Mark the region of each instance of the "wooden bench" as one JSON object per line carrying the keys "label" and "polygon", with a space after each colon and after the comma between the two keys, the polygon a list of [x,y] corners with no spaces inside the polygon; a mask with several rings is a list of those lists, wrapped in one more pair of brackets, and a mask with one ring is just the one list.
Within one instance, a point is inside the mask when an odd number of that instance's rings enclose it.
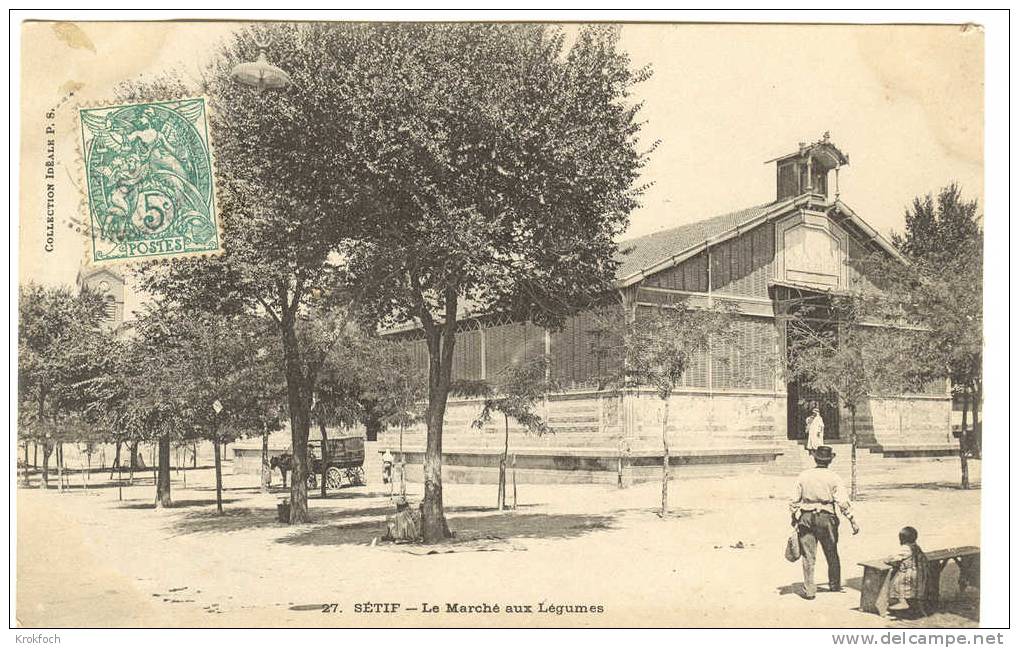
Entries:
{"label": "wooden bench", "polygon": [[[955,562],[959,568],[959,587],[960,591],[971,585],[979,586],[979,565],[980,551],[978,547],[965,546],[925,552],[928,560],[930,572],[928,581],[929,585],[926,601],[931,605],[936,605],[940,596],[940,579],[942,571],[949,561]],[[887,616],[889,605],[889,591],[893,567],[881,559],[857,563],[864,567],[864,572],[861,592],[860,609],[865,612],[876,613],[882,616]]]}

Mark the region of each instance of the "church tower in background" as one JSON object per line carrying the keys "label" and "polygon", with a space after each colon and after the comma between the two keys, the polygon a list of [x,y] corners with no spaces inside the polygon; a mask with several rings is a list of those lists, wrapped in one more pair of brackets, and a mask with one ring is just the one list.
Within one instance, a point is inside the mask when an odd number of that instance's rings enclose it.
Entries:
{"label": "church tower in background", "polygon": [[107,267],[93,268],[82,266],[79,270],[76,282],[79,291],[87,287],[102,294],[106,300],[106,309],[102,325],[115,331],[124,323],[124,311],[125,281],[121,273]]}

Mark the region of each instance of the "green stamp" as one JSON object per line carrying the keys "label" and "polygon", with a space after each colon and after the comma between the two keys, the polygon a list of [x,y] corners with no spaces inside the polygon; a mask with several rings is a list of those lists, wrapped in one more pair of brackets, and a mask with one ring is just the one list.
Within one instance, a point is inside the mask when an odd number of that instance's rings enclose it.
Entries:
{"label": "green stamp", "polygon": [[149,258],[215,253],[221,251],[220,231],[216,207],[205,98],[193,98],[174,101],[131,104],[79,110],[84,154],[88,209],[91,225],[92,263],[119,262]]}

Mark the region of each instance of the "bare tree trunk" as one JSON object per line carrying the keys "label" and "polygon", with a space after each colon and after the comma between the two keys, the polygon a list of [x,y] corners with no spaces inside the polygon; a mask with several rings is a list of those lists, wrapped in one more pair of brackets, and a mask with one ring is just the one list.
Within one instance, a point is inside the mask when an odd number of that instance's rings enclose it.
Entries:
{"label": "bare tree trunk", "polygon": [[403,451],[403,437],[405,425],[401,423],[400,430],[399,444],[400,456],[400,490],[401,496],[406,496],[406,483],[405,470],[406,464],[405,455]]}
{"label": "bare tree trunk", "polygon": [[61,464],[64,470],[63,480],[65,489],[70,489],[70,475],[69,468],[66,462],[66,455],[65,448],[64,444],[61,444],[60,453],[61,457]]}
{"label": "bare tree trunk", "polygon": [[218,432],[217,430],[213,436],[215,472],[216,494],[216,505],[218,514],[223,514],[222,495],[221,447]]}
{"label": "bare tree trunk", "polygon": [[451,385],[453,358],[456,340],[458,287],[456,278],[451,278],[443,290],[444,316],[441,324],[437,324],[426,304],[416,276],[411,272],[409,279],[416,289],[419,306],[416,313],[423,324],[429,357],[428,378],[427,436],[423,470],[424,482],[424,497],[421,505],[422,521],[422,538],[425,543],[434,543],[452,536],[444,514],[442,494],[442,441],[444,417]]}
{"label": "bare tree trunk", "polygon": [[422,535],[424,542],[431,544],[451,536],[444,514],[442,499],[441,469],[442,465],[442,432],[445,404],[445,398],[442,402],[429,406],[428,418],[428,431],[423,469],[424,475],[424,495],[422,503]]}
{"label": "bare tree trunk", "polygon": [[[40,485],[40,488],[48,488],[48,465],[49,443],[44,436],[43,444],[44,448],[43,467]],[[38,405],[38,421],[41,425],[45,420],[45,403],[47,390],[44,388],[41,392]]]}
{"label": "bare tree trunk", "polygon": [[982,423],[980,417],[982,410],[982,385],[978,383],[973,386],[972,410],[973,412],[973,425],[972,429],[974,436],[971,445],[981,454],[977,456],[982,456]]}
{"label": "bare tree trunk", "polygon": [[855,501],[859,495],[858,484],[857,444],[858,442],[856,423],[856,407],[850,408],[851,426],[850,446],[851,450],[851,477],[850,498]]}
{"label": "bare tree trunk", "polygon": [[23,474],[23,485],[27,487],[30,485],[29,465],[29,443],[26,439],[24,442],[24,458],[23,465],[24,463]]}
{"label": "bare tree trunk", "polygon": [[24,451],[25,459],[24,457],[23,480],[23,485],[27,488],[30,484],[29,461],[29,443],[26,439],[24,442]]}
{"label": "bare tree trunk", "polygon": [[516,455],[514,454],[512,458],[512,484],[513,500],[512,509],[516,511],[517,505],[517,486],[516,459]]}
{"label": "bare tree trunk", "polygon": [[133,441],[130,445],[130,461],[129,484],[133,484],[134,476],[134,472],[135,472],[138,454],[138,449],[139,441]]}
{"label": "bare tree trunk", "polygon": [[48,487],[49,456],[52,451],[52,447],[47,440],[43,440],[43,459],[41,477],[39,487],[43,489],[49,488]]}
{"label": "bare tree trunk", "polygon": [[56,445],[56,455],[58,478],[58,492],[62,494],[64,486],[63,471],[63,443],[61,442]]}
{"label": "bare tree trunk", "polygon": [[156,508],[167,508],[172,506],[171,493],[171,486],[170,455],[171,451],[169,435],[164,435],[158,439],[158,464],[156,486]]}
{"label": "bare tree trunk", "polygon": [[382,429],[382,422],[373,408],[368,410],[363,422],[365,427],[365,432],[366,440],[370,442],[374,442],[378,440],[378,435]]}
{"label": "bare tree trunk", "polygon": [[435,543],[452,536],[444,514],[442,495],[442,438],[445,412],[451,379],[451,366],[455,332],[450,330],[441,335],[436,333],[428,338],[430,360],[429,367],[429,403],[426,415],[427,429],[426,449],[423,463],[424,483],[424,495],[421,507],[422,513],[422,538],[425,543]]}
{"label": "bare tree trunk", "polygon": [[319,423],[319,428],[322,446],[321,455],[321,472],[320,495],[324,500],[327,496],[327,490],[326,477],[328,470],[328,458],[327,435],[326,426],[320,418]]}
{"label": "bare tree trunk", "polygon": [[196,439],[193,443],[192,466],[193,468],[197,468],[198,441]]}
{"label": "bare tree trunk", "polygon": [[38,454],[39,446],[38,442],[33,442],[33,456],[32,467],[38,469]]}
{"label": "bare tree trunk", "polygon": [[505,433],[504,436],[504,450],[500,459],[499,466],[498,488],[497,499],[497,507],[499,511],[505,510],[506,496],[506,473],[508,457],[508,440],[509,434],[508,419],[508,415],[504,414]]}
{"label": "bare tree trunk", "polygon": [[669,400],[667,397],[663,402],[662,429],[663,455],[663,465],[661,499],[661,510],[660,515],[664,518],[668,512],[668,491],[670,464],[670,450],[667,431],[669,415]]}
{"label": "bare tree trunk", "polygon": [[111,467],[111,471],[109,479],[113,480],[114,471],[120,468],[121,462],[121,441],[117,440],[115,443],[115,457],[113,463]]}
{"label": "bare tree trunk", "polygon": [[261,462],[261,485],[260,490],[263,494],[268,493],[271,485],[271,468],[268,453],[268,443],[269,435],[267,422],[263,421],[262,443]]}
{"label": "bare tree trunk", "polygon": [[310,414],[312,386],[307,378],[300,355],[300,349],[294,326],[294,314],[290,313],[285,315],[282,324],[285,369],[287,381],[287,391],[290,416],[292,448],[293,456],[290,495],[290,523],[305,523],[311,520],[308,505],[307,481],[309,468],[307,446],[311,421]]}
{"label": "bare tree trunk", "polygon": [[959,451],[961,474],[961,488],[966,489],[970,488],[969,470],[967,454],[968,448],[967,437],[969,398],[967,391],[963,390],[963,401],[962,418],[959,439]]}
{"label": "bare tree trunk", "polygon": [[[91,459],[92,453],[89,449],[87,442],[84,455],[85,453],[86,464],[82,476],[82,482],[83,490],[87,492],[87,487],[90,476],[91,468]],[[81,452],[79,449],[79,467],[81,467]]]}

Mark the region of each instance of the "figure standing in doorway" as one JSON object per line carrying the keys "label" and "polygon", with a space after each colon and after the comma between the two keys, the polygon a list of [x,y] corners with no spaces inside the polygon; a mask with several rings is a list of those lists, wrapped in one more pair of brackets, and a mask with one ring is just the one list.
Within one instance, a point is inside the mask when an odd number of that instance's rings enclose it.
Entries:
{"label": "figure standing in doorway", "polygon": [[812,457],[815,453],[816,449],[824,444],[824,422],[819,410],[817,403],[812,403],[812,411],[806,422],[806,431],[807,435],[806,448]]}

